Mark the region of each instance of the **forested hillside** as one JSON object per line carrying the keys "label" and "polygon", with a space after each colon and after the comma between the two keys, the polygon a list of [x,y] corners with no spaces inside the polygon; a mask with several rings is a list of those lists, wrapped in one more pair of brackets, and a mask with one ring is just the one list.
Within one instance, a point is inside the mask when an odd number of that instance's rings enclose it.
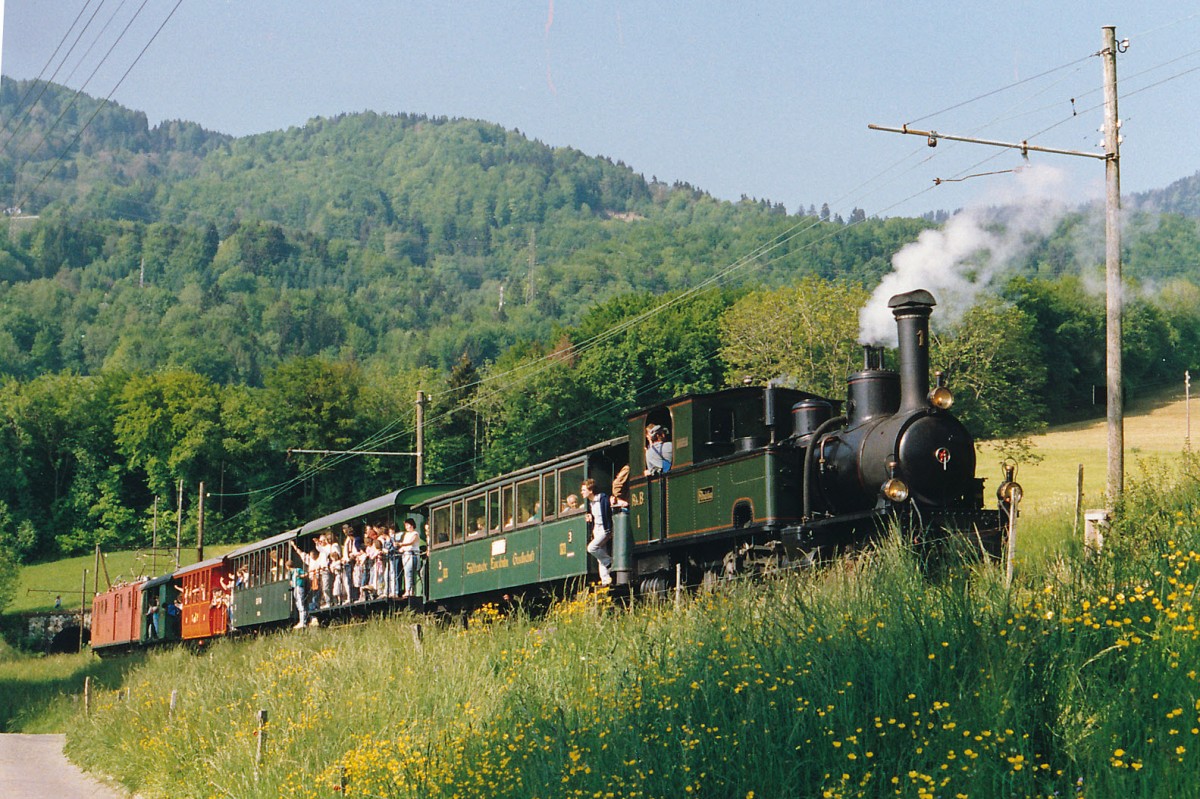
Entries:
{"label": "forested hillside", "polygon": [[1200,218],[1200,171],[1190,176],[1182,178],[1161,189],[1150,191],[1134,196],[1135,207],[1150,211],[1185,216],[1194,219]]}
{"label": "forested hillside", "polygon": [[[720,201],[688,184],[665,185],[621,163],[539,143],[493,124],[472,120],[364,113],[312,120],[301,128],[235,139],[180,121],[149,127],[144,115],[47,85],[6,81],[0,87],[0,192],[9,208],[8,235],[0,242],[0,443],[11,457],[0,477],[0,544],[28,559],[148,540],[155,496],[168,527],[177,483],[208,485],[211,540],[262,535],[412,481],[411,460],[288,458],[287,449],[411,449],[415,391],[430,394],[430,478],[466,481],[618,434],[624,414],[640,405],[685,392],[781,377],[836,396],[841,377],[858,364],[856,312],[900,249],[933,225],[924,220],[795,215],[770,200]],[[1092,386],[1103,382],[1103,298],[1088,289],[1096,268],[1094,219],[1082,208],[1033,245],[1002,291],[939,336],[936,354],[957,390],[963,419],[981,436],[1013,435],[1092,408]],[[1126,275],[1144,291],[1130,293],[1125,366],[1131,391],[1174,379],[1200,355],[1200,301],[1193,268],[1200,262],[1200,225],[1184,215],[1141,214],[1126,234]]]}

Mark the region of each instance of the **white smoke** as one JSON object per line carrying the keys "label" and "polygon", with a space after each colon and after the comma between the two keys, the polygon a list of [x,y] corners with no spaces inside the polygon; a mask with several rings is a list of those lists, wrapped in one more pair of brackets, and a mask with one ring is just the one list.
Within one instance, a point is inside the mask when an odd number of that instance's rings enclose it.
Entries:
{"label": "white smoke", "polygon": [[896,325],[887,303],[896,294],[922,289],[932,292],[939,306],[935,316],[941,326],[953,325],[976,301],[979,295],[998,285],[1016,263],[1053,230],[1068,209],[1065,171],[1039,164],[1021,169],[1007,194],[991,196],[992,205],[969,207],[952,216],[941,229],[923,231],[915,242],[905,246],[892,258],[893,272],[885,276],[860,314],[860,344],[896,346]]}

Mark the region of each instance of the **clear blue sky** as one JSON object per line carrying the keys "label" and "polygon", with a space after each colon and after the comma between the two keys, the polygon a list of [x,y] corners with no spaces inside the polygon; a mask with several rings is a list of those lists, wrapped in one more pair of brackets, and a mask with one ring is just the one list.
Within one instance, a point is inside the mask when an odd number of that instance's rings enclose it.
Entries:
{"label": "clear blue sky", "polygon": [[[185,0],[112,98],[159,121],[181,117],[236,136],[301,125],[310,117],[365,110],[471,117],[490,121],[548,143],[623,161],[648,177],[686,181],[722,198],[765,197],[789,207],[827,202],[845,216],[856,205],[871,214],[894,215],[980,203],[1003,194],[1008,174],[933,187],[933,179],[1017,167],[1019,156],[977,146],[944,143],[932,151],[919,138],[868,131],[867,123],[914,126],[1001,140],[1031,139],[1032,143],[1098,151],[1101,95],[1101,25],[1111,24],[1132,41],[1120,59],[1123,187],[1127,193],[1161,186],[1200,170],[1200,136],[1195,109],[1200,98],[1200,11],[1194,2],[1014,2],[830,3],[766,2],[400,2],[281,0]],[[56,79],[80,88],[140,4],[92,0],[0,0],[5,10],[2,72],[16,78],[38,77],[79,12],[100,11]],[[86,87],[92,96],[107,96],[177,0],[151,0]],[[1036,156],[1068,172],[1070,191],[1082,198],[1100,195],[1104,167],[1090,159]],[[940,114],[943,109],[1032,77],[1023,84]],[[116,16],[89,53],[84,53],[114,12]]]}

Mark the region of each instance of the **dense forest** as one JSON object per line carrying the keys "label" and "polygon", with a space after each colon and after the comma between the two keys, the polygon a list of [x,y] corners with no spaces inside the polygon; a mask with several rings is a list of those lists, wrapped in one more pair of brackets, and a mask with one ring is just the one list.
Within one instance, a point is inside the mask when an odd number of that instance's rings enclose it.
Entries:
{"label": "dense forest", "polygon": [[[0,190],[7,208],[7,236],[0,238],[0,440],[10,464],[0,475],[0,545],[28,561],[91,548],[144,545],[153,526],[173,528],[177,485],[184,483],[190,528],[198,483],[206,483],[208,540],[246,540],[413,481],[409,458],[289,456],[289,449],[412,449],[416,391],[430,395],[428,476],[438,480],[471,480],[621,433],[624,414],[645,403],[740,382],[782,380],[840,397],[840,382],[859,362],[857,313],[900,249],[934,226],[931,220],[831,215],[827,207],[794,213],[767,200],[720,201],[694,186],[647,179],[625,164],[539,143],[493,124],[473,120],[365,113],[310,120],[304,127],[234,139],[183,121],[149,126],[145,115],[46,83],[0,82]],[[947,372],[964,419],[981,437],[1019,436],[1052,421],[1095,412],[1092,387],[1103,383],[1104,299],[1094,288],[1098,270],[1093,212],[1080,207],[1031,245],[992,296],[937,333],[934,364]],[[1128,287],[1125,350],[1129,392],[1179,379],[1200,353],[1198,183],[1183,182],[1139,199],[1123,244]]]}

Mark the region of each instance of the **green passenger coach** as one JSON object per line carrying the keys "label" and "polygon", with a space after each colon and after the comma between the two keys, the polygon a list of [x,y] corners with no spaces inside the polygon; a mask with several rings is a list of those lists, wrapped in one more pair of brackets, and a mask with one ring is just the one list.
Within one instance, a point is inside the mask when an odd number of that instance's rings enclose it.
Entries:
{"label": "green passenger coach", "polygon": [[601,491],[609,492],[614,474],[627,464],[627,440],[616,439],[441,496],[427,503],[430,527],[427,572],[427,600],[450,607],[459,599],[495,595],[536,584],[554,583],[587,576],[595,564],[589,564],[585,504],[579,492],[583,479],[594,478]]}
{"label": "green passenger coach", "polygon": [[233,627],[244,627],[288,621],[293,614],[292,592],[288,580],[288,570],[291,558],[289,544],[295,540],[298,530],[291,530],[230,552],[227,557],[232,564],[234,579],[231,607],[231,619]]}

